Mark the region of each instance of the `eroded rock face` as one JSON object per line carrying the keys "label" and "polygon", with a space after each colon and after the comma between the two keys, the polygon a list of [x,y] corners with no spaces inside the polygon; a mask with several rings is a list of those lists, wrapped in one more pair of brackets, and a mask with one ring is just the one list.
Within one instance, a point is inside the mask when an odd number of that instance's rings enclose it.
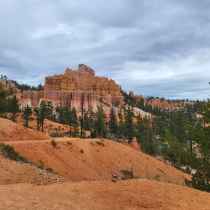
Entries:
{"label": "eroded rock face", "polygon": [[130,95],[138,102],[140,102],[142,98],[142,95],[134,95],[132,90],[131,92],[130,90],[129,95]]}
{"label": "eroded rock face", "polygon": [[116,84],[114,80],[110,79],[110,80],[106,77],[95,77],[95,71],[88,67],[83,64],[78,65],[78,70],[74,70],[67,68],[64,74],[62,75],[56,75],[48,77],[45,78],[45,81],[44,90],[59,90],[66,93],[71,93],[77,90],[88,91],[95,91],[97,96],[107,98],[110,103],[110,96],[107,97],[107,95],[111,94],[111,102],[115,102],[118,99],[121,104],[124,98],[120,92],[119,89],[119,85]]}
{"label": "eroded rock face", "polygon": [[24,91],[23,95],[23,99],[31,99],[31,104],[37,107],[41,99],[46,100],[50,100],[54,107],[60,106],[63,107],[71,103],[71,106],[76,108],[77,110],[81,109],[82,97],[84,102],[84,109],[88,110],[88,106],[92,106],[95,111],[96,109],[96,97],[102,97],[110,104],[118,102],[119,106],[120,105],[124,104],[123,100],[124,98],[120,92],[119,84],[118,86],[114,80],[103,77],[95,77],[95,71],[88,67],[83,64],[79,64],[78,70],[74,70],[67,68],[64,74],[51,76],[45,78],[45,83],[43,91]]}
{"label": "eroded rock face", "polygon": [[158,107],[175,109],[179,107],[182,107],[182,105],[176,102],[177,103],[168,103],[168,101],[164,100],[165,101],[161,101],[161,99],[156,99],[151,103],[147,103],[148,105],[151,104],[152,106],[153,107],[158,106]]}
{"label": "eroded rock face", "polygon": [[132,147],[132,148],[137,150],[140,151],[141,151],[141,144],[138,144],[137,139],[136,141],[136,137],[134,137],[131,141],[130,145],[129,143],[128,145],[128,140],[123,141],[122,144],[126,146]]}
{"label": "eroded rock face", "polygon": [[129,146],[139,151],[141,151],[141,145],[139,144],[138,143],[136,139],[136,137],[135,137],[131,140],[131,144],[130,142]]}

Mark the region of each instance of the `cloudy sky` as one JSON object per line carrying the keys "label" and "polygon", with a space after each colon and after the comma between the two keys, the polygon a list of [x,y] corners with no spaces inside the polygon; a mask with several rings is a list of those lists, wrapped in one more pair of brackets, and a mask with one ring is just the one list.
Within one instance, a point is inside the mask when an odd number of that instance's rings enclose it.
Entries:
{"label": "cloudy sky", "polygon": [[0,3],[0,75],[5,75],[19,82],[34,85],[43,84],[45,76],[57,74],[63,74],[67,67],[76,70],[79,64],[83,63],[95,70],[97,76],[106,76],[113,79],[127,91],[131,90],[136,94],[146,96],[155,96],[178,99],[207,99],[210,94],[210,0],[204,0],[102,0],[79,0],[75,1],[63,0],[7,0]]}

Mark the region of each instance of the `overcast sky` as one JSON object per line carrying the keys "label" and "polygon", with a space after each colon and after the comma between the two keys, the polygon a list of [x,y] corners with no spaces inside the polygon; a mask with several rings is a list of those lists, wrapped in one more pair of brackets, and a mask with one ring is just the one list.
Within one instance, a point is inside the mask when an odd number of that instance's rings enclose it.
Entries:
{"label": "overcast sky", "polygon": [[97,76],[105,76],[113,79],[127,92],[132,90],[134,94],[178,99],[207,99],[210,94],[210,0],[204,0],[89,0],[79,0],[75,1],[63,0],[7,0],[0,2],[0,75],[6,75],[12,80],[33,85],[44,84],[45,76],[50,76],[56,74],[63,74],[67,67],[74,70],[78,69],[78,64],[82,63],[94,69]]}

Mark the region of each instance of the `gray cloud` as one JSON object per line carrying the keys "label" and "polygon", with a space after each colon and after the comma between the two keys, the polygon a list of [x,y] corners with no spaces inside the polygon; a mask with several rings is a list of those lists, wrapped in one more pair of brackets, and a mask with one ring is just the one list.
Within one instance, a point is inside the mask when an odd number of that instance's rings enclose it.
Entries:
{"label": "gray cloud", "polygon": [[210,64],[209,60],[210,52],[210,40],[209,36],[210,26],[210,2],[206,0],[201,1],[195,0],[170,0],[143,1],[135,0],[98,1],[94,0],[84,1],[80,0],[76,1],[37,0],[33,1],[23,0],[19,1],[9,0],[0,3],[0,74],[6,75],[10,78],[33,85],[44,83],[44,76],[64,73],[67,66],[76,70],[79,63],[83,63],[93,68],[98,76],[106,76],[112,78],[127,91],[133,90],[135,94],[173,98],[206,99],[209,95],[209,88],[208,81],[210,77]]}

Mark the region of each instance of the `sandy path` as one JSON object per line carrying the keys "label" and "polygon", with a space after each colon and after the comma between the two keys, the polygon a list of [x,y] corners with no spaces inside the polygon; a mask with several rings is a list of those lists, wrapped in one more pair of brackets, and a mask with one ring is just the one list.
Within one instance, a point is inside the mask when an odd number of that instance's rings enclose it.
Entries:
{"label": "sandy path", "polygon": [[[41,143],[50,142],[53,140],[17,140],[15,141],[6,141],[0,142],[1,143],[9,144],[10,145],[19,144],[34,143]],[[65,138],[54,138],[56,142],[62,142],[73,141],[71,140],[76,141],[81,139],[79,138],[69,138],[65,137],[67,138],[63,137]]]}
{"label": "sandy path", "polygon": [[115,183],[108,181],[77,182],[71,183],[72,182],[55,184],[45,186],[35,186],[28,184],[21,184],[6,186],[1,186],[0,195],[0,209],[4,210],[7,209],[83,209],[99,210],[104,209],[110,210],[115,209],[145,209],[168,210],[204,210],[204,209],[208,210],[210,205],[210,194],[205,192],[199,191],[185,187],[152,181],[144,180],[128,180],[126,181],[119,181]]}

